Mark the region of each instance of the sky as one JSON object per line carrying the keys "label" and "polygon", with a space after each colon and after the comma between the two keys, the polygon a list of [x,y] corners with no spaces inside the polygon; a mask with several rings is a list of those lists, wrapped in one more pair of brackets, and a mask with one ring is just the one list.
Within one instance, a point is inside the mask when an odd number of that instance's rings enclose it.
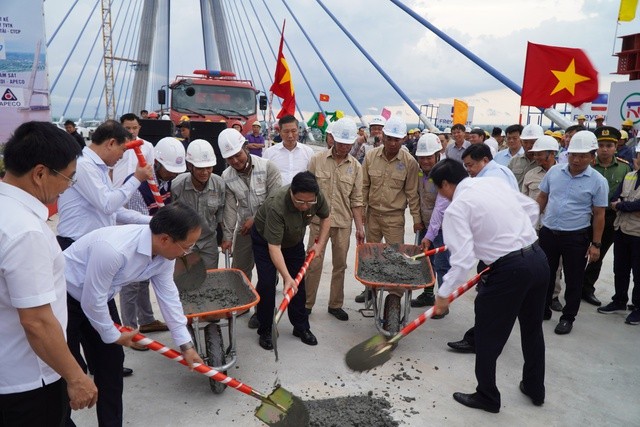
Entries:
{"label": "sky", "polygon": [[[608,92],[611,82],[628,80],[627,76],[614,75],[618,60],[612,53],[621,49],[617,36],[640,32],[640,18],[630,23],[616,23],[619,0],[485,0],[481,2],[468,0],[404,0],[406,5],[521,87],[527,42],[584,49],[599,73],[600,92]],[[454,98],[462,99],[475,107],[474,123],[486,125],[504,125],[518,122],[521,111],[517,95],[435,35],[405,12],[388,0],[321,0],[415,104],[451,104]],[[403,113],[407,122],[417,122],[416,115],[323,10],[316,0],[295,0],[287,3],[361,113],[367,117],[377,114],[385,107],[398,114]],[[101,83],[101,70],[97,69],[99,59],[91,57],[83,73],[82,68],[98,29],[99,9],[87,20],[95,0],[80,0],[68,19],[48,48],[50,82],[62,74],[52,94],[53,114],[59,116],[66,107],[68,117],[78,117],[86,101],[92,79],[96,72]],[[307,120],[317,108],[316,99],[319,93],[330,94],[330,102],[322,104],[326,111],[343,110],[349,117],[356,114],[311,47],[281,0],[266,0],[278,26],[287,18],[285,37],[291,49],[284,51],[290,65],[298,103]],[[277,51],[279,33],[262,0],[251,0],[266,33],[265,37],[247,0],[224,1],[231,17],[230,40],[235,50],[237,33],[244,40],[243,28],[247,33],[254,55],[246,47],[255,86],[261,90],[270,85],[275,63],[270,47]],[[185,74],[204,66],[199,4],[198,0],[174,0],[171,7],[170,52],[170,75]],[[50,38],[72,3],[66,0],[45,0],[46,33]],[[114,35],[138,30],[134,20],[141,0],[125,2],[118,22],[114,24]],[[94,89],[84,116],[93,116],[100,97]],[[115,56],[126,56],[136,48],[123,41]],[[294,55],[314,91],[312,95],[294,61]],[[113,0],[112,20],[122,2]],[[87,21],[87,30],[74,47],[77,36]],[[77,81],[77,89],[67,108],[66,104]],[[265,69],[257,49],[262,52],[269,69]],[[70,55],[66,69],[60,74],[62,63]],[[254,70],[254,57],[261,71]],[[116,84],[131,81],[121,77]]]}

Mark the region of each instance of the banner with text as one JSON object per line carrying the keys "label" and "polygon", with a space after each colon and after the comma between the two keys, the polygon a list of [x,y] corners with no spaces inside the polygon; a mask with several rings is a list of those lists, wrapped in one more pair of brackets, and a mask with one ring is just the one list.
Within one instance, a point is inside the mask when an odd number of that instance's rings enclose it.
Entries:
{"label": "banner with text", "polygon": [[0,14],[0,144],[4,144],[17,126],[30,120],[51,121],[46,55],[46,45],[44,21],[44,5],[42,0],[24,0],[19,2],[4,2]]}
{"label": "banner with text", "polygon": [[[453,104],[440,104],[438,108],[435,122],[435,126],[442,130],[447,127],[451,127],[453,124]],[[471,126],[473,121],[474,107],[472,106],[468,106],[468,110],[467,121],[465,126]]]}

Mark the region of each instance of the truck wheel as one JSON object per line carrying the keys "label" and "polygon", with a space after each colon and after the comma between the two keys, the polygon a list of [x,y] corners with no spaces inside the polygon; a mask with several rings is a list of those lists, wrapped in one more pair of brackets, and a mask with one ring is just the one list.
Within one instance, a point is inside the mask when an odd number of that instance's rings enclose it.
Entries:
{"label": "truck wheel", "polygon": [[[204,329],[204,334],[207,358],[207,364],[212,367],[218,367],[224,365],[226,361],[222,336],[221,329],[218,324],[209,323]],[[226,385],[214,380],[210,378],[210,387],[214,393],[219,394],[223,392],[226,387]],[[226,374],[226,370],[222,373]]]}
{"label": "truck wheel", "polygon": [[394,335],[398,333],[400,329],[401,310],[401,306],[400,301],[401,297],[393,294],[388,294],[385,300],[384,309],[384,318],[383,329]]}

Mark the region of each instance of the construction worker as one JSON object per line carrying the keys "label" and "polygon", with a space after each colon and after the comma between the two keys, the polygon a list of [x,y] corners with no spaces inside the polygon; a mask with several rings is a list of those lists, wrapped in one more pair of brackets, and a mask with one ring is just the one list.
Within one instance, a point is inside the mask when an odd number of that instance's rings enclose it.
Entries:
{"label": "construction worker", "polygon": [[[169,330],[166,324],[159,320],[155,319],[150,299],[148,281],[139,281],[122,288],[120,295],[120,305],[123,324],[136,330],[140,324],[140,332],[145,333]],[[156,145],[154,155],[154,171],[155,181],[159,188],[159,192],[165,205],[171,203],[171,182],[177,175],[186,171],[185,151],[180,141],[172,137],[164,137]],[[140,185],[137,192],[132,195],[126,207],[146,215],[154,215],[159,208],[147,180]],[[130,347],[135,350],[146,351],[148,348],[134,342]]]}
{"label": "construction worker", "polygon": [[604,126],[604,116],[600,115],[597,115],[594,120],[595,120],[596,124],[596,129],[600,127]]}
{"label": "construction worker", "polygon": [[247,147],[249,150],[249,154],[254,155],[260,157],[262,156],[262,152],[265,146],[265,141],[264,137],[261,132],[262,126],[259,121],[254,121],[252,125],[252,131],[246,135],[247,143]]}
{"label": "construction worker", "polygon": [[202,232],[194,248],[194,252],[198,253],[204,261],[206,269],[213,269],[218,268],[219,255],[216,228],[222,221],[225,198],[225,185],[222,178],[212,173],[217,160],[213,148],[209,142],[201,139],[196,139],[190,143],[186,151],[187,173],[182,174],[175,178],[172,184],[172,197],[174,202],[179,202],[191,207],[197,211],[200,217]]}
{"label": "construction worker", "polygon": [[621,129],[627,132],[628,136],[628,140],[627,145],[633,148],[637,145],[637,131],[634,127],[634,121],[630,119],[625,119],[621,124]]}
{"label": "construction worker", "polygon": [[[385,242],[390,244],[403,243],[405,231],[405,212],[408,204],[413,223],[413,232],[421,231],[424,227],[420,214],[419,196],[417,192],[419,167],[417,162],[409,152],[401,148],[407,133],[406,122],[397,116],[392,116],[385,124],[383,128],[383,146],[374,149],[367,153],[363,165],[363,198],[366,211],[365,229],[367,242],[378,243],[384,238]],[[364,302],[369,291],[365,290],[356,298],[356,302]]]}
{"label": "construction worker", "polygon": [[570,333],[580,305],[585,267],[585,263],[596,262],[600,257],[601,242],[605,218],[605,209],[608,205],[608,185],[606,179],[590,166],[595,159],[598,143],[594,133],[587,131],[581,131],[572,136],[568,150],[570,162],[550,169],[544,177],[539,187],[540,191],[537,200],[540,206],[540,211],[544,213],[539,234],[540,244],[546,255],[549,262],[550,272],[544,318],[549,320],[552,315],[550,306],[555,286],[556,273],[561,257],[565,276],[565,304],[561,318],[554,332],[561,335]]}
{"label": "construction worker", "polygon": [[381,145],[383,136],[383,128],[386,122],[385,118],[381,116],[376,116],[372,118],[369,124],[369,136],[367,139],[367,144],[371,147],[375,148]]}
{"label": "construction worker", "polygon": [[[593,168],[603,176],[608,181],[608,202],[612,202],[612,197],[627,174],[631,169],[626,160],[615,158],[616,147],[620,137],[620,131],[614,127],[602,126],[594,130],[598,143],[597,155]],[[614,241],[614,222],[616,218],[616,211],[609,206],[605,209],[604,222],[604,227],[601,240],[600,257],[589,264],[584,273],[582,292],[582,299],[592,305],[600,307],[601,303],[595,295],[595,285],[598,279],[602,266],[602,261]]]}
{"label": "construction worker", "polygon": [[522,186],[525,174],[529,171],[537,166],[536,162],[533,158],[533,153],[529,153],[536,140],[544,135],[543,128],[537,124],[529,124],[524,127],[520,136],[521,144],[523,150],[523,154],[518,154],[509,161],[508,166],[515,176],[518,184],[518,188],[519,190]]}
{"label": "construction worker", "polygon": [[581,114],[577,116],[577,124],[586,128],[586,116]]}
{"label": "construction worker", "polygon": [[632,165],[634,160],[634,149],[627,145],[629,139],[629,135],[627,131],[621,129],[620,134],[620,138],[617,143],[616,157],[623,159],[630,165]]}
{"label": "construction worker", "polygon": [[188,116],[182,116],[181,120],[177,127],[179,130],[181,140],[183,145],[186,151],[191,141],[191,127],[190,120]]}
{"label": "construction worker", "polygon": [[[442,148],[438,135],[429,133],[422,136],[418,141],[415,154],[422,172],[418,186],[418,191],[420,198],[420,211],[423,224],[427,227],[421,239],[421,245],[425,250],[430,248],[443,246],[442,223],[444,212],[451,201],[438,194],[436,187],[430,179],[430,173],[432,169],[440,160],[440,153]],[[442,284],[443,278],[450,268],[449,261],[450,254],[448,250],[434,255],[430,258],[437,277],[438,287]],[[421,307],[434,305],[434,287],[428,287],[416,298],[411,301],[411,307]],[[437,319],[442,318],[448,313],[439,313],[433,316]]]}
{"label": "construction worker", "polygon": [[[331,225],[329,236],[331,240],[332,260],[332,272],[328,308],[328,313],[342,321],[348,320],[348,315],[342,308],[344,300],[344,280],[352,226],[354,222],[356,227],[356,241],[358,245],[364,243],[365,236],[363,220],[362,175],[362,168],[359,162],[349,153],[358,135],[355,122],[348,118],[343,118],[333,123],[332,130],[333,146],[313,156],[309,163],[309,172],[315,175],[321,192],[325,197],[330,207]],[[324,245],[323,252],[317,253],[309,268],[306,279],[306,309],[309,314],[315,303],[317,291],[320,283],[324,259]],[[311,220],[308,244],[308,249],[313,246],[320,233],[320,218],[316,216]]]}

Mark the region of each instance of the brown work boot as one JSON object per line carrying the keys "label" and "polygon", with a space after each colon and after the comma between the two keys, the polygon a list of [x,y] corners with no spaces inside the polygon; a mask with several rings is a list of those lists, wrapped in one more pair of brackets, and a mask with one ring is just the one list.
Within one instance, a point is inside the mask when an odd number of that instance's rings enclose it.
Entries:
{"label": "brown work boot", "polygon": [[142,333],[156,332],[163,331],[168,331],[168,329],[167,325],[163,322],[159,320],[154,320],[154,321],[148,324],[142,325],[140,326],[139,331]]}

